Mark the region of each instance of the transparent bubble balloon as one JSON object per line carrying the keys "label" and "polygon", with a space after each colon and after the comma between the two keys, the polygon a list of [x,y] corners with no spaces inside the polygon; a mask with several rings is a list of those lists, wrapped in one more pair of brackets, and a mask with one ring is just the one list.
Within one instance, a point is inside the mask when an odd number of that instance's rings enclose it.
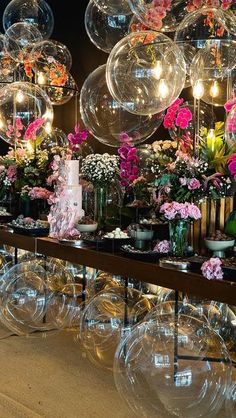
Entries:
{"label": "transparent bubble balloon", "polygon": [[31,23],[33,25],[39,30],[43,38],[49,38],[53,32],[54,24],[54,19],[52,11],[49,5],[46,1],[42,0],[12,0],[7,6],[4,11],[3,18],[3,26],[5,31],[11,26],[16,23],[19,22]]}
{"label": "transparent bubble balloon", "polygon": [[21,23],[15,23],[6,31],[5,35],[4,44],[7,51],[11,58],[18,62],[22,63],[33,60],[32,51],[34,44],[42,40],[42,36],[37,27],[29,23],[19,22]]}
{"label": "transparent bubble balloon", "polygon": [[[45,75],[39,74],[37,81],[39,86],[45,91],[50,100],[52,104],[57,106],[65,104],[71,100],[77,92],[77,86],[75,81],[71,74],[67,72],[63,72],[63,78],[57,77],[56,73],[47,79]],[[55,78],[53,78],[54,76],[55,74]]]}
{"label": "transparent bubble balloon", "polygon": [[131,13],[131,12],[128,0],[94,0],[94,2],[101,11],[108,14],[109,15],[126,15]]}
{"label": "transparent bubble balloon", "polygon": [[72,63],[72,57],[70,52],[67,47],[63,44],[57,41],[53,40],[43,40],[43,41],[36,43],[32,51],[33,60],[34,60],[33,66],[36,72],[43,72],[43,73],[48,71],[47,67],[52,66],[53,71],[53,63],[60,64],[65,67],[68,71],[71,69]]}
{"label": "transparent bubble balloon", "polygon": [[12,58],[7,51],[5,47],[5,35],[0,34],[0,81],[2,81],[6,80],[9,75],[12,75],[13,71],[15,70],[17,66],[17,62],[14,60]]}
{"label": "transparent bubble balloon", "polygon": [[113,48],[108,59],[106,71],[106,77],[109,90],[113,98],[119,102],[125,109],[134,114],[147,115],[159,113],[164,110],[178,97],[184,86],[186,74],[186,65],[182,54],[177,45],[172,42],[169,38],[160,33],[151,31],[133,33],[124,38]]}
{"label": "transparent bubble balloon", "polygon": [[[159,416],[163,418],[179,417],[186,418],[214,417],[220,409],[224,401],[225,393],[229,386],[231,379],[231,365],[227,351],[222,340],[206,323],[179,313],[177,320],[173,314],[163,314],[155,320],[145,321],[135,327],[120,344],[116,352],[114,364],[114,375],[116,386],[120,394],[139,417]],[[209,340],[212,344],[209,349]]]}
{"label": "transparent bubble balloon", "polygon": [[200,84],[202,89],[201,98],[204,102],[217,106],[223,106],[232,93],[232,84],[235,80],[234,67],[236,63],[235,53],[236,51],[236,41],[209,41],[204,48],[198,51],[193,60],[190,67],[190,77],[193,88],[198,84]]}
{"label": "transparent bubble balloon", "polygon": [[191,85],[190,76],[190,67],[194,57],[196,55],[197,51],[197,49],[192,45],[188,43],[179,43],[178,45],[184,57],[184,58],[186,65],[186,73],[185,88],[189,87]]}
{"label": "transparent bubble balloon", "polygon": [[236,106],[234,106],[228,114],[227,116],[225,128],[225,139],[229,147],[235,145],[236,137]]}
{"label": "transparent bubble balloon", "polygon": [[135,145],[143,142],[155,132],[162,122],[163,116],[162,112],[155,115],[135,115],[129,112],[124,108],[122,103],[120,103],[112,97],[108,89],[105,76],[106,68],[106,64],[99,67],[88,76],[82,87],[80,95],[80,111],[83,122],[92,135],[96,137],[101,142],[107,145],[117,147],[120,145],[120,136],[124,131],[132,138]]}
{"label": "transparent bubble balloon", "polygon": [[129,331],[134,323],[144,316],[144,311],[146,308],[145,302],[143,302],[140,292],[129,289],[111,287],[108,291],[102,292],[93,298],[84,309],[81,320],[81,343],[87,354],[89,359],[95,364],[106,369],[112,370],[115,351],[124,333]]}
{"label": "transparent bubble balloon", "polygon": [[2,278],[0,290],[0,320],[6,327],[18,335],[28,335],[39,336],[35,332],[57,330],[69,326],[75,314],[75,310],[77,306],[77,300],[78,292],[74,283],[63,273],[62,268],[49,269],[49,265],[38,262],[30,261],[21,263],[11,268]]}
{"label": "transparent bubble balloon", "polygon": [[98,48],[105,52],[109,53],[118,41],[128,34],[129,30],[129,25],[133,14],[125,15],[109,15],[101,11],[93,1],[90,1],[87,7],[85,14],[85,25],[86,31],[92,43]]}
{"label": "transparent bubble balloon", "polygon": [[192,115],[192,119],[188,123],[186,128],[184,127],[174,126],[174,128],[168,130],[170,135],[173,140],[180,138],[184,139],[187,134],[192,141],[193,141],[197,126],[199,126],[199,132],[196,134],[200,135],[201,129],[204,128],[208,130],[212,128],[213,129],[215,125],[216,119],[216,115],[215,115],[213,106],[211,106],[201,101],[199,105],[199,114],[197,107],[195,110],[194,105],[192,99],[188,102],[184,102],[180,107],[180,113],[184,109],[188,109]]}
{"label": "transparent bubble balloon", "polygon": [[45,128],[49,122],[51,124],[53,117],[53,109],[50,100],[44,91],[36,85],[26,82],[14,82],[0,89],[0,135],[2,139],[10,144],[15,144],[15,142],[19,142],[26,141],[30,139],[35,140],[37,136],[41,136],[46,135]]}
{"label": "transparent bubble balloon", "polygon": [[130,4],[132,12],[136,15],[141,22],[148,27],[156,31],[169,32],[175,31],[179,24],[188,13],[185,7],[188,1],[182,0],[173,0],[162,5],[154,0],[130,0]]}
{"label": "transparent bubble balloon", "polygon": [[234,377],[234,380],[231,385],[226,395],[227,398],[226,402],[226,406],[227,418],[234,418],[236,415],[236,377]]}
{"label": "transparent bubble balloon", "polygon": [[57,147],[64,147],[69,145],[68,138],[67,140],[67,135],[59,128],[55,127],[55,129],[53,126],[50,133],[45,135],[44,139],[41,145],[42,150],[43,149],[47,149],[49,152],[52,148]]}
{"label": "transparent bubble balloon", "polygon": [[[215,40],[232,39],[235,34],[236,23],[236,19],[232,20],[228,13],[220,8],[204,7],[188,14],[182,21],[179,25],[175,33],[175,38],[174,38],[177,43],[189,43],[197,48],[203,48],[208,40],[215,39]],[[233,22],[235,26],[233,30]]]}

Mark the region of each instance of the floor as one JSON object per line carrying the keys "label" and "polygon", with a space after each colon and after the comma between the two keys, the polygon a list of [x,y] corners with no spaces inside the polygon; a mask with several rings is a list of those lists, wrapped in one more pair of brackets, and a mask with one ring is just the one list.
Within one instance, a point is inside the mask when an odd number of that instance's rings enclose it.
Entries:
{"label": "floor", "polygon": [[[97,368],[90,363],[83,353],[72,332],[55,334],[45,338],[27,338],[12,336],[2,339],[5,331],[0,332],[0,418],[38,418],[42,417],[49,418],[135,418],[118,395],[114,385],[112,373]],[[231,418],[222,411],[216,418]]]}

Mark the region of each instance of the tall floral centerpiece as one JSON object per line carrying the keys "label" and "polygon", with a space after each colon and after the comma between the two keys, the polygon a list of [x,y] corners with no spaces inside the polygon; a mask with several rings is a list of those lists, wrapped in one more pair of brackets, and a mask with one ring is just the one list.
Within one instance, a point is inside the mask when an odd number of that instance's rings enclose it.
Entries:
{"label": "tall floral centerpiece", "polygon": [[160,207],[160,211],[169,222],[169,230],[171,246],[173,255],[181,257],[185,254],[188,245],[188,241],[189,225],[190,221],[197,220],[201,218],[201,213],[199,209],[196,205],[187,202],[183,203],[179,203],[175,201],[169,203],[165,203]]}
{"label": "tall floral centerpiece", "polygon": [[106,153],[104,154],[91,154],[83,159],[81,169],[82,177],[86,180],[92,183],[94,187],[94,218],[98,223],[100,228],[104,227],[106,222],[107,189],[111,182],[118,176],[118,157],[114,155],[110,155]]}

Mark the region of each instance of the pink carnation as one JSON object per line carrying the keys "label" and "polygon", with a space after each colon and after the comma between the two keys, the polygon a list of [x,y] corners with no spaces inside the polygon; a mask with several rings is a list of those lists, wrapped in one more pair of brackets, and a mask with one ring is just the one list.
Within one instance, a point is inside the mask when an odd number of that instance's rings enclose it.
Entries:
{"label": "pink carnation", "polygon": [[222,263],[222,262],[219,258],[215,257],[217,258],[212,258],[204,262],[201,267],[201,270],[204,277],[210,280],[213,279],[223,280],[223,272],[221,267]]}
{"label": "pink carnation", "polygon": [[31,200],[37,199],[48,200],[50,197],[52,193],[46,189],[41,187],[33,187],[29,192],[29,196]]}

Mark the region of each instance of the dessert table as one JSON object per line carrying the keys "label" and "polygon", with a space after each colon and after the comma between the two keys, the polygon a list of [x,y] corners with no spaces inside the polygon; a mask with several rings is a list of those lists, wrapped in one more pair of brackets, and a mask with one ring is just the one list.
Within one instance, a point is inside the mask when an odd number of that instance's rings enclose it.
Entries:
{"label": "dessert table", "polygon": [[232,305],[236,305],[236,282],[224,280],[209,280],[198,274],[187,271],[182,271],[160,267],[158,263],[153,263],[129,259],[117,252],[113,253],[112,252],[98,251],[87,246],[82,241],[77,245],[67,244],[59,242],[56,239],[31,237],[13,233],[9,230],[0,230],[0,243],[14,247],[16,249],[15,254],[17,262],[17,249],[23,249],[32,252],[38,253],[46,256],[58,258],[72,263],[79,264],[97,269],[103,270],[112,274],[134,279],[172,289],[181,291],[207,299],[226,303]]}

